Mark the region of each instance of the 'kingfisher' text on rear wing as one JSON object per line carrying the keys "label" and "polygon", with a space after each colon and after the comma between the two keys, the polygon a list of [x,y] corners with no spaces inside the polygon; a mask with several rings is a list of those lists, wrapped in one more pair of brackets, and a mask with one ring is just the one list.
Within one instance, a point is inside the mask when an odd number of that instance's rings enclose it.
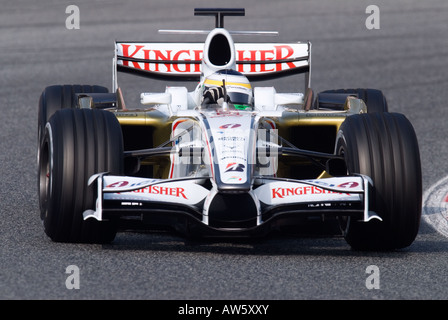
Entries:
{"label": "'kingfisher' text on rear wing", "polygon": [[[203,55],[204,43],[158,43],[136,42],[115,42],[114,69],[114,80],[115,90],[117,86],[117,72],[125,72],[160,80],[181,81],[196,81],[200,79]],[[299,43],[235,43],[235,54],[236,70],[243,73],[252,81],[258,81],[274,79],[294,74],[306,73],[308,82],[311,65],[311,43],[297,42]]]}

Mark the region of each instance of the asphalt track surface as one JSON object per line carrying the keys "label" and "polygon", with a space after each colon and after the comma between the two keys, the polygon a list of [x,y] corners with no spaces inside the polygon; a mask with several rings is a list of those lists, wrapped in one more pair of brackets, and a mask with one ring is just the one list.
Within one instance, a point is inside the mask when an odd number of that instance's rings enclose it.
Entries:
{"label": "asphalt track surface", "polygon": [[[53,243],[44,233],[39,216],[36,186],[37,110],[39,95],[46,86],[54,84],[97,84],[111,87],[111,64],[114,40],[186,40],[178,36],[157,35],[157,29],[210,29],[213,23],[211,18],[193,16],[194,7],[246,7],[246,18],[226,18],[226,28],[238,30],[277,30],[281,35],[273,41],[311,40],[313,44],[312,86],[316,92],[327,89],[367,87],[381,89],[387,95],[390,111],[404,113],[414,125],[419,140],[423,170],[424,192],[448,174],[448,126],[448,76],[448,3],[444,0],[422,1],[413,0],[385,1],[331,0],[309,1],[284,0],[270,1],[206,1],[136,0],[127,2],[115,0],[81,1],[32,0],[3,1],[0,10],[0,178],[0,299],[261,299],[287,300],[299,299],[448,299],[448,239],[423,221],[417,239],[410,247],[393,252],[353,252],[341,236],[333,233],[330,226],[324,225],[322,232],[310,231],[304,234],[275,235],[260,241],[231,242],[225,241],[191,243],[178,236],[164,233],[120,233],[110,246]],[[374,2],[380,8],[380,30],[366,29],[366,7]],[[80,30],[66,29],[66,6],[74,4],[80,8]],[[76,264],[80,271],[80,289],[66,289],[66,267]],[[380,289],[368,289],[366,268],[371,265],[378,266]],[[131,85],[142,83],[150,90],[159,91],[158,84],[139,78],[130,80]],[[291,89],[291,83],[286,81],[282,85],[285,92]],[[205,39],[191,37],[191,41]]]}

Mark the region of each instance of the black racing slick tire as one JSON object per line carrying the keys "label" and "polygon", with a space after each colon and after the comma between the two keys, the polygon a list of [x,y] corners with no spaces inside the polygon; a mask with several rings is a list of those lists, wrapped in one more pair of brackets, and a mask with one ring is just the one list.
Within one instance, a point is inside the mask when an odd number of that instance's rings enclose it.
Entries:
{"label": "black racing slick tire", "polygon": [[47,121],[56,111],[67,108],[76,108],[77,104],[75,100],[75,93],[107,93],[108,89],[105,87],[97,85],[53,85],[45,88],[41,94],[39,101],[38,112],[38,147],[41,144]]}
{"label": "black racing slick tire", "polygon": [[41,147],[38,168],[39,199],[45,232],[54,242],[107,243],[113,241],[117,231],[115,221],[97,221],[93,219],[83,220],[83,212],[88,209],[96,209],[96,185],[88,186],[88,179],[95,173],[107,172],[119,175],[123,174],[123,141],[120,124],[114,115],[108,111],[87,109],[64,109],[55,112],[46,125],[43,141]]}
{"label": "black racing slick tire", "polygon": [[326,90],[321,93],[335,93],[352,94],[357,96],[358,98],[363,100],[367,107],[367,113],[384,112],[388,112],[388,106],[386,98],[381,90],[373,89],[369,89],[360,88],[356,89],[348,89]]}
{"label": "black racing slick tire", "polygon": [[348,217],[343,217],[341,225],[347,242],[356,250],[391,250],[403,248],[412,244],[416,237],[419,229],[421,215],[422,195],[422,179],[419,149],[417,139],[412,125],[404,115],[396,113],[379,113],[351,115],[341,124],[336,141],[336,153],[344,156],[346,162],[349,175],[362,174],[371,178],[373,185],[369,199],[369,209],[381,217],[383,221],[375,219],[365,222]]}

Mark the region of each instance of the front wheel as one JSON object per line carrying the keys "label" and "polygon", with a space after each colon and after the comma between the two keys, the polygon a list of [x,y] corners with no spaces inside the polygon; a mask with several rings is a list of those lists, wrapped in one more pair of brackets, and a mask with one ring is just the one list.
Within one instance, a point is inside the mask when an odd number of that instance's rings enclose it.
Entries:
{"label": "front wheel", "polygon": [[103,172],[120,175],[123,171],[123,143],[121,129],[118,121],[114,115],[108,111],[85,109],[65,109],[55,112],[45,127],[45,133],[39,154],[38,177],[39,198],[42,218],[46,234],[54,241],[63,242],[104,243],[110,242],[114,239],[116,232],[116,227],[112,221],[83,220],[83,212],[88,209],[95,209],[96,199],[96,188],[88,185],[88,180],[92,174]]}
{"label": "front wheel", "polygon": [[369,222],[356,221],[352,218],[344,217],[342,225],[346,241],[355,249],[368,250],[389,250],[407,247],[415,240],[420,225],[422,197],[422,181],[420,157],[417,139],[412,125],[404,115],[396,113],[379,113],[352,115],[343,122],[337,135],[336,148],[336,153],[344,156],[349,174],[362,174],[370,177],[373,182],[370,207],[369,209],[377,213],[384,221],[373,220]]}

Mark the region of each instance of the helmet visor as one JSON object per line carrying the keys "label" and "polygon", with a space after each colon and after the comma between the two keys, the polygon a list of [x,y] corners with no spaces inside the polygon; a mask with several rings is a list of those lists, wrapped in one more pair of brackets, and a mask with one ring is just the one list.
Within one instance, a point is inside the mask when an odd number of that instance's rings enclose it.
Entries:
{"label": "helmet visor", "polygon": [[244,105],[251,105],[251,96],[247,94],[238,92],[227,92],[227,94],[229,97],[230,102],[233,104]]}

